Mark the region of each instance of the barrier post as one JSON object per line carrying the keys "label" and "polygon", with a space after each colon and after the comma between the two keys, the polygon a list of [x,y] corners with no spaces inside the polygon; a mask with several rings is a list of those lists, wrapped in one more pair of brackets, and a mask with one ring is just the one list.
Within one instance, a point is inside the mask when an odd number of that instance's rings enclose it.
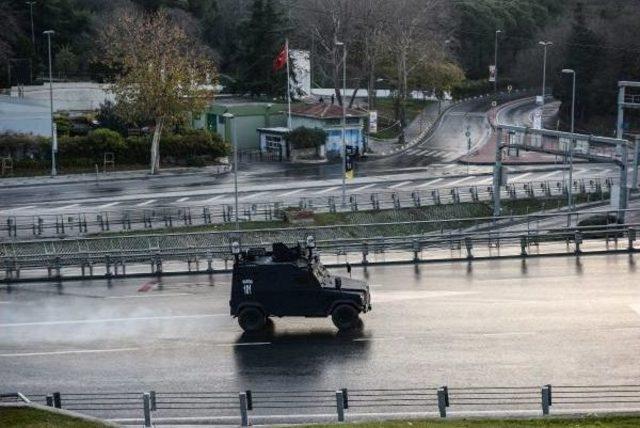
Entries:
{"label": "barrier post", "polygon": [[246,428],[249,424],[248,419],[248,417],[247,396],[245,392],[240,392],[239,395],[240,412],[241,418],[241,426]]}
{"label": "barrier post", "polygon": [[445,389],[441,387],[442,388],[438,388],[437,393],[437,397],[438,407],[440,415],[442,418],[446,418],[447,414],[446,405],[447,401],[445,391]]}
{"label": "barrier post", "polygon": [[340,422],[344,422],[344,398],[343,393],[341,390],[337,390],[339,391],[336,391],[336,404],[338,421]]}
{"label": "barrier post", "polygon": [[150,393],[143,393],[143,401],[144,423],[144,427],[152,427],[151,416]]}

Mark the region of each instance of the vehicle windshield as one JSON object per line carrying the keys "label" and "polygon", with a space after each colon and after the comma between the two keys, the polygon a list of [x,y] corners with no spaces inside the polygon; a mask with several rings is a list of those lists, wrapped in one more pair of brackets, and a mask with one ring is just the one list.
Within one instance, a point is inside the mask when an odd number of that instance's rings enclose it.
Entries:
{"label": "vehicle windshield", "polygon": [[333,283],[332,277],[326,268],[322,264],[318,262],[313,264],[313,274],[317,279],[321,286],[331,286]]}

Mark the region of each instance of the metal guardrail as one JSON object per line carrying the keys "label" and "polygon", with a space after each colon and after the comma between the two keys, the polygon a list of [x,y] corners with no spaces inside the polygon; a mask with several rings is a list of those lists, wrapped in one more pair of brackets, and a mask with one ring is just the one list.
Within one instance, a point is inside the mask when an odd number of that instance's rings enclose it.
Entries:
{"label": "metal guardrail", "polygon": [[[46,270],[48,278],[62,279],[62,268],[79,268],[83,277],[89,270],[89,276],[94,276],[94,266],[104,272],[103,276],[125,276],[127,266],[145,264],[150,267],[150,275],[163,274],[163,266],[170,262],[185,263],[190,271],[202,272],[200,265],[206,263],[206,272],[213,273],[216,269],[214,262],[224,265],[224,271],[228,268],[227,263],[232,259],[231,244],[237,240],[244,248],[269,246],[274,242],[283,242],[294,245],[304,241],[307,236],[313,235],[321,255],[362,255],[362,265],[370,263],[368,257],[371,253],[400,252],[413,254],[413,258],[405,261],[419,262],[423,253],[443,249],[459,251],[459,255],[449,254],[447,259],[474,258],[474,248],[519,248],[521,256],[527,256],[531,247],[559,241],[573,245],[565,251],[570,254],[580,253],[583,240],[602,242],[628,240],[626,251],[635,251],[634,244],[640,223],[615,224],[600,226],[579,226],[580,220],[595,215],[607,218],[610,212],[598,211],[506,217],[365,224],[254,230],[238,232],[219,232],[143,235],[115,237],[87,238],[0,243],[0,267],[5,273],[5,282],[19,279],[22,270]],[[640,210],[627,210],[639,214]]]}
{"label": "metal guardrail", "polygon": [[640,411],[640,385],[546,385],[538,386],[514,386],[468,387],[431,386],[407,388],[390,388],[295,390],[248,390],[237,393],[226,391],[165,392],[159,391],[140,392],[58,393],[42,395],[3,394],[7,396],[21,396],[25,399],[53,407],[76,411],[122,423],[140,423],[147,427],[169,421],[226,421],[246,426],[261,420],[299,421],[317,416],[332,417],[341,422],[350,417],[365,416],[383,418],[387,415],[409,413],[415,416],[438,416],[444,419],[451,414],[463,414],[468,415],[507,411],[532,415],[545,416],[553,414],[628,411]]}
{"label": "metal guardrail", "polygon": [[[140,230],[150,231],[185,227],[204,226],[233,223],[235,219],[234,206],[229,204],[183,207],[157,207],[145,209],[130,209],[93,212],[71,212],[36,216],[20,215],[0,216],[0,241],[4,241],[30,237],[34,238],[80,236],[110,232]],[[309,209],[319,213],[374,211],[389,209],[418,208],[425,206],[444,205],[493,200],[493,186],[489,184],[484,186],[475,185],[445,188],[422,189],[411,191],[361,193],[348,195],[348,204],[342,207],[340,198],[333,196],[300,198],[297,202],[244,203],[239,206],[239,218],[241,222],[258,221],[269,221],[281,218],[284,210],[291,207]],[[501,189],[501,198],[511,200],[554,197],[567,194],[568,181],[554,180],[505,185]],[[614,179],[577,179],[573,181],[573,190],[575,195],[586,195],[587,199],[596,200],[608,197]]]}

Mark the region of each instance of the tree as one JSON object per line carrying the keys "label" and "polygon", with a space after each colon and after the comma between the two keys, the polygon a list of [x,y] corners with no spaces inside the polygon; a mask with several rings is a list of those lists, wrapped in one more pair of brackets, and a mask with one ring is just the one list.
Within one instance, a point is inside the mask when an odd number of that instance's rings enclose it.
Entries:
{"label": "tree", "polygon": [[135,122],[146,122],[152,120],[155,126],[151,147],[151,174],[157,173],[160,164],[159,143],[163,127],[182,122],[193,112],[201,111],[213,96],[213,85],[216,75],[216,70],[213,64],[202,52],[195,40],[188,37],[184,30],[171,21],[165,11],[139,13],[130,9],[121,9],[112,21],[105,26],[100,35],[101,45],[104,53],[102,58],[112,69],[116,70],[116,77],[110,89],[115,95],[117,111],[125,120]]}
{"label": "tree", "polygon": [[55,57],[55,66],[58,72],[65,78],[76,73],[78,68],[78,59],[69,46],[65,45],[58,51]]}

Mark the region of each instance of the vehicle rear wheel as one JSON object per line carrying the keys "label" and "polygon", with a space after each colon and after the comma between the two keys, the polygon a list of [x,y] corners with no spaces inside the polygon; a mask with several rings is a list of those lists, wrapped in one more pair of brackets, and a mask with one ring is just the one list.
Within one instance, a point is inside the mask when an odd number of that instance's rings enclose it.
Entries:
{"label": "vehicle rear wheel", "polygon": [[267,319],[263,312],[259,309],[254,307],[248,307],[241,311],[238,317],[238,322],[242,329],[246,332],[255,332],[263,329],[266,325]]}
{"label": "vehicle rear wheel", "polygon": [[333,310],[332,315],[332,320],[334,324],[340,331],[344,331],[354,329],[359,325],[360,321],[359,317],[359,313],[352,305],[343,304],[338,306]]}

